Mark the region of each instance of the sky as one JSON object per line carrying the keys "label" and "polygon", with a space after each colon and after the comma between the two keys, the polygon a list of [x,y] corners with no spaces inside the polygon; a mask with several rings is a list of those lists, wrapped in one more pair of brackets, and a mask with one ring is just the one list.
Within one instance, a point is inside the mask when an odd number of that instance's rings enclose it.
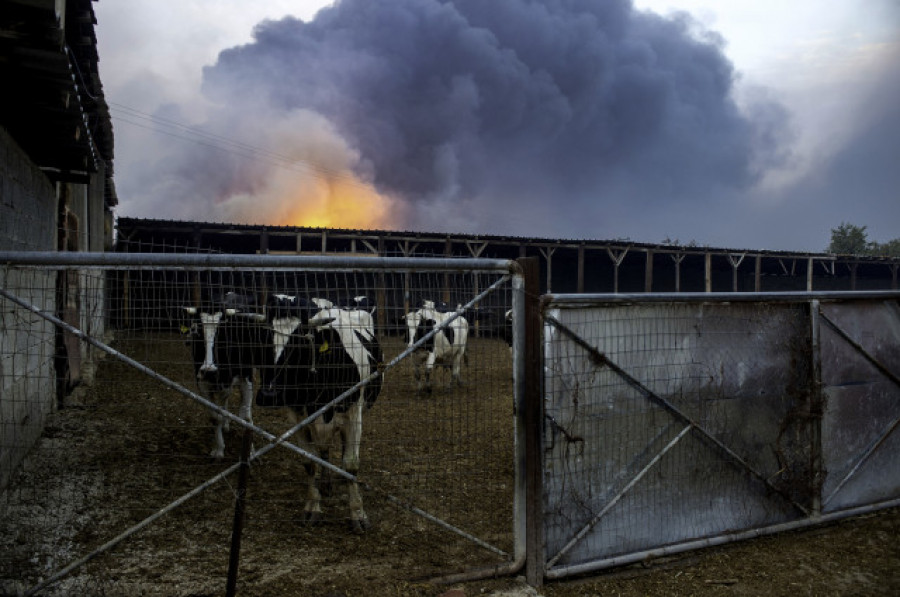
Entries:
{"label": "sky", "polygon": [[102,0],[95,4],[101,75],[115,130],[115,174],[121,216],[282,225],[299,225],[602,240],[693,243],[713,247],[821,252],[828,246],[831,229],[845,222],[866,227],[870,240],[885,242],[900,237],[900,6],[899,0],[456,0],[341,0],[265,0]]}

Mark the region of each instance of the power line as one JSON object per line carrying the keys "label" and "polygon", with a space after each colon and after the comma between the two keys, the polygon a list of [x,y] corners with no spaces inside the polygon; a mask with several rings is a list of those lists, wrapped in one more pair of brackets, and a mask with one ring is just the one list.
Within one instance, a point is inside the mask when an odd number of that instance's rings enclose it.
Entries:
{"label": "power line", "polygon": [[371,190],[370,186],[360,182],[355,178],[301,158],[293,158],[280,153],[210,132],[170,119],[152,115],[116,102],[107,102],[111,109],[111,114],[117,121],[214,149],[231,153],[246,158],[267,163],[273,166],[297,172],[310,173],[321,178],[332,180],[336,179],[361,189]]}

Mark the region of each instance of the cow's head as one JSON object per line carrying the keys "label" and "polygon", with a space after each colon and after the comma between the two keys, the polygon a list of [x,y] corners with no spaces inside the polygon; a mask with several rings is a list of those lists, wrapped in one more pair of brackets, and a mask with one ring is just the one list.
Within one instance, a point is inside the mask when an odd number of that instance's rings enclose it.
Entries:
{"label": "cow's head", "polygon": [[216,362],[216,339],[220,329],[229,319],[243,313],[243,310],[251,308],[255,303],[254,297],[233,292],[228,292],[220,297],[206,300],[202,302],[200,307],[183,307],[184,312],[190,319],[190,326],[183,326],[182,330],[188,337],[188,343],[192,346],[194,359],[197,366],[197,377],[202,380],[215,376],[218,372],[220,364]]}
{"label": "cow's head", "polygon": [[422,310],[417,310],[405,314],[401,318],[401,323],[406,327],[407,337],[407,346],[411,346],[415,342],[418,328],[423,319]]}
{"label": "cow's head", "polygon": [[184,307],[184,311],[190,318],[190,327],[186,330],[189,344],[192,348],[193,357],[197,368],[197,376],[199,380],[217,374],[218,368],[215,359],[215,341],[219,326],[227,315],[224,311],[208,307]]}

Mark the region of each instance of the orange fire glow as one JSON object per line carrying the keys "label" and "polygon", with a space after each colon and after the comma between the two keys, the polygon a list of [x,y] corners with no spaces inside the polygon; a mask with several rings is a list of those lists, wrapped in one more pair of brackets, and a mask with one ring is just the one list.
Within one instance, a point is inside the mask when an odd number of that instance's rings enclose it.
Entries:
{"label": "orange fire glow", "polygon": [[296,195],[282,198],[283,211],[274,225],[361,229],[386,228],[387,224],[390,200],[376,192],[370,185],[346,177],[322,181],[313,189],[299,190]]}

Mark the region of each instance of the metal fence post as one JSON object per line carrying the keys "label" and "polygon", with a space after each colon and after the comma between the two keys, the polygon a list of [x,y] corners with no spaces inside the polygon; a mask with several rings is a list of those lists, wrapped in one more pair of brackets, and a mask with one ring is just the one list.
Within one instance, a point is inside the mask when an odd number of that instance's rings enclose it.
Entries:
{"label": "metal fence post", "polygon": [[235,505],[227,581],[226,588],[226,597],[234,597],[236,593],[236,586],[240,560],[241,543],[246,506],[246,495],[248,482],[253,431],[244,427],[242,434],[240,465],[238,476],[238,484],[235,497]]}
{"label": "metal fence post", "polygon": [[809,390],[810,438],[810,453],[811,491],[812,501],[810,505],[813,516],[817,516],[821,514],[823,496],[824,476],[822,450],[822,424],[824,409],[824,401],[822,389],[820,331],[820,323],[819,316],[820,300],[814,299],[809,302],[810,344],[810,386]]}
{"label": "metal fence post", "polygon": [[525,432],[526,520],[526,582],[535,587],[542,586],[544,575],[543,497],[543,466],[542,457],[543,409],[541,351],[541,326],[539,296],[539,260],[535,257],[517,259],[523,270],[525,282],[525,373],[523,381],[525,390],[525,408],[524,417]]}

